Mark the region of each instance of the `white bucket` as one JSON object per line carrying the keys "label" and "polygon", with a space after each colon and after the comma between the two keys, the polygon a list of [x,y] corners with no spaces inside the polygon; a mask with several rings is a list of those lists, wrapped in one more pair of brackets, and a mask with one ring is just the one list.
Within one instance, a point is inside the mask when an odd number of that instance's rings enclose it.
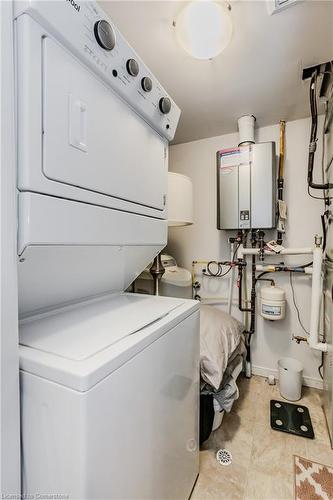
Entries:
{"label": "white bucket", "polygon": [[281,396],[286,400],[295,401],[299,400],[301,398],[302,388],[303,371],[303,367],[300,362],[292,358],[283,358],[278,361],[279,375],[279,388]]}

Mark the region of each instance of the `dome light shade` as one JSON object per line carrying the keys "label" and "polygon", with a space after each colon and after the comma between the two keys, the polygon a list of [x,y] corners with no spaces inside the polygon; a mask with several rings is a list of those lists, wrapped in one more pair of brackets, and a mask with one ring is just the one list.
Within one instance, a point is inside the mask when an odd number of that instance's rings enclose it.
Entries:
{"label": "dome light shade", "polygon": [[211,59],[219,55],[230,42],[232,35],[232,24],[231,17],[226,7],[214,1],[208,0],[197,0],[188,3],[180,13],[176,20],[175,27],[178,41],[185,51],[195,58],[205,60]]}

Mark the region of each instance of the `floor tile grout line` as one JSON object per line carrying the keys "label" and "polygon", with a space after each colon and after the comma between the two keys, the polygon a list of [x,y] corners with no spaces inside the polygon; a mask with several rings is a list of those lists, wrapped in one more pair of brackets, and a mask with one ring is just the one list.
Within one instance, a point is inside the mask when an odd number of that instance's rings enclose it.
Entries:
{"label": "floor tile grout line", "polygon": [[[239,418],[239,425],[243,426],[245,421],[247,424],[245,430],[236,444],[233,463],[236,467],[241,466],[242,470],[243,480],[235,496],[232,500],[239,498],[246,500],[257,500],[262,499],[273,500],[273,495],[272,483],[268,482],[268,492],[258,490],[255,479],[250,481],[255,471],[255,464],[257,463],[260,474],[261,464],[260,456],[266,451],[270,454],[270,447],[260,452],[259,444],[259,455],[256,440],[260,441],[261,430],[266,428],[270,435],[269,404],[270,399],[280,399],[278,386],[269,386],[263,378],[252,381],[242,380],[240,388],[240,401],[234,407],[229,418],[223,421],[226,431],[221,434],[218,439],[214,439],[213,449],[205,449],[214,455],[214,450],[221,446],[228,448],[227,444],[230,439],[230,446],[232,450],[232,442],[238,431],[238,425],[234,425],[233,417]],[[304,437],[304,445],[300,446],[302,439],[297,437],[276,432],[284,436],[285,445],[278,443],[278,447],[287,446],[288,454],[304,456],[310,459],[314,459],[316,455],[322,458],[322,462],[330,466],[333,459],[333,453],[325,436],[322,429],[323,413],[317,411],[320,394],[309,390],[305,390],[301,403],[307,406],[313,413],[313,420],[318,422],[318,429],[319,441],[315,440],[314,445],[310,445]],[[284,467],[281,471],[281,479],[286,482],[287,486],[278,491],[279,498],[289,498],[287,493],[290,489],[293,474]],[[237,447],[241,446],[244,435],[249,445],[244,453],[239,454]],[[262,473],[270,477],[271,473],[263,468]],[[237,474],[235,474],[230,484],[237,482]],[[280,459],[285,463],[285,459],[281,455]],[[326,460],[328,453],[332,455]],[[214,497],[208,495],[207,500]],[[223,492],[223,485],[219,491]]]}
{"label": "floor tile grout line", "polygon": [[249,474],[251,466],[252,455],[254,443],[254,425],[252,428],[251,450],[250,455],[249,464],[246,471],[246,479],[243,491],[243,500],[245,499],[248,484],[249,476]]}

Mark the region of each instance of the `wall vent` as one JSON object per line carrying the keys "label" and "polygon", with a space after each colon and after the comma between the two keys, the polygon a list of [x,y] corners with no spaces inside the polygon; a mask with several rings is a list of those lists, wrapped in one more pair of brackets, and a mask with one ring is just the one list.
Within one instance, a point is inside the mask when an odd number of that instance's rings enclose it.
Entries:
{"label": "wall vent", "polygon": [[298,3],[303,0],[268,0],[267,2],[269,15],[272,15],[280,12],[285,9],[294,5]]}

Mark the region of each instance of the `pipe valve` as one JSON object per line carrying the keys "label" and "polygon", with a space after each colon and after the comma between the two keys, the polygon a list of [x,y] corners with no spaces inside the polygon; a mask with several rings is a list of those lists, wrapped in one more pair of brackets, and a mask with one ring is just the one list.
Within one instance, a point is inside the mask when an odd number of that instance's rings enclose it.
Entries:
{"label": "pipe valve", "polygon": [[301,336],[297,336],[293,335],[292,339],[299,345],[302,342],[307,342],[307,338]]}
{"label": "pipe valve", "polygon": [[316,247],[320,247],[322,244],[322,236],[319,236],[317,233],[315,236],[315,245]]}

